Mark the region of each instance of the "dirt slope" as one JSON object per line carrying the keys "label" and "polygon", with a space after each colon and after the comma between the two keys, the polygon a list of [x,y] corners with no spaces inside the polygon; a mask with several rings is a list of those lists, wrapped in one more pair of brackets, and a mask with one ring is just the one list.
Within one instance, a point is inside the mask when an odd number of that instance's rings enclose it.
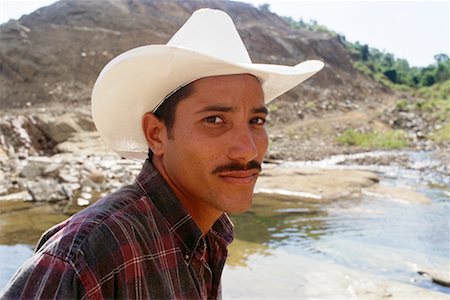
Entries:
{"label": "dirt slope", "polygon": [[380,103],[386,92],[378,85],[355,70],[345,49],[337,38],[325,34],[290,28],[280,17],[270,12],[257,9],[250,5],[232,1],[116,0],[88,1],[80,0],[62,0],[50,6],[42,8],[16,21],[11,21],[0,26],[0,109],[42,104],[46,106],[55,102],[78,105],[88,103],[92,86],[101,68],[116,55],[131,48],[147,44],[164,44],[196,9],[203,7],[219,8],[228,12],[233,18],[254,62],[258,62],[293,65],[308,59],[321,59],[328,65],[320,74],[282,97],[274,116],[284,122],[298,119],[298,111],[303,111],[308,102],[314,102],[317,108],[324,110],[353,110],[355,103]]}

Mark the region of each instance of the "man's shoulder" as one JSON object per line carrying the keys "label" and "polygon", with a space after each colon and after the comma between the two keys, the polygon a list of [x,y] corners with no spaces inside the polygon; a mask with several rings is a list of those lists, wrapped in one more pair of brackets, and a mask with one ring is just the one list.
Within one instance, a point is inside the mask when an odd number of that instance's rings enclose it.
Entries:
{"label": "man's shoulder", "polygon": [[44,252],[66,261],[72,261],[76,255],[84,254],[82,255],[90,254],[96,256],[115,248],[122,247],[128,243],[134,243],[136,232],[149,230],[148,226],[154,223],[148,222],[148,218],[155,218],[155,212],[151,200],[135,185],[129,185],[104,197],[91,206],[76,214],[67,220],[55,226],[44,233],[39,242],[37,248],[37,252]]}

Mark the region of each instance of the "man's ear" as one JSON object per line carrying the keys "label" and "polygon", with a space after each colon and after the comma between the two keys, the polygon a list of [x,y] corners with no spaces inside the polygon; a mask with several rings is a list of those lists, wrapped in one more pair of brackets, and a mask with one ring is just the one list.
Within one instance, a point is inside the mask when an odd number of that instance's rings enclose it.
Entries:
{"label": "man's ear", "polygon": [[164,150],[164,142],[167,136],[166,133],[166,127],[163,121],[158,118],[151,112],[147,112],[142,119],[142,127],[149,147],[155,156],[159,156],[163,154]]}

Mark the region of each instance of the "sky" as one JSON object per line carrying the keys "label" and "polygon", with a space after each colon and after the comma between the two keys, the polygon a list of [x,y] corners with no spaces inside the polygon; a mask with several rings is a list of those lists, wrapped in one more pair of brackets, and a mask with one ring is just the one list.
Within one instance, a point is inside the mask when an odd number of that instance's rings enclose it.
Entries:
{"label": "sky", "polygon": [[[450,0],[349,0],[345,1],[339,0],[242,0],[241,2],[251,3],[256,7],[264,3],[270,4],[270,10],[282,16],[290,16],[296,20],[301,18],[305,21],[315,20],[320,24],[340,34],[345,35],[348,41],[362,43],[386,52],[394,54],[396,58],[402,58],[407,59],[411,66],[425,66],[434,63],[434,54],[445,53],[449,55],[450,42],[449,29]],[[40,7],[49,5],[56,0],[0,0],[0,23],[7,22],[10,18],[17,19],[24,14],[29,14]]]}

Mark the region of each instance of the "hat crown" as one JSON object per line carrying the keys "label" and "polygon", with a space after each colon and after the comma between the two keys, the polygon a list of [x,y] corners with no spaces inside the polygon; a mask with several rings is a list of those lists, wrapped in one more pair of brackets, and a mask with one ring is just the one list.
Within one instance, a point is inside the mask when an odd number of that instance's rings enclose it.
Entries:
{"label": "hat crown", "polygon": [[210,9],[201,9],[196,11],[176,33],[166,45],[177,47],[186,48],[227,61],[231,61],[237,63],[252,63],[247,50],[230,16],[223,11]]}

